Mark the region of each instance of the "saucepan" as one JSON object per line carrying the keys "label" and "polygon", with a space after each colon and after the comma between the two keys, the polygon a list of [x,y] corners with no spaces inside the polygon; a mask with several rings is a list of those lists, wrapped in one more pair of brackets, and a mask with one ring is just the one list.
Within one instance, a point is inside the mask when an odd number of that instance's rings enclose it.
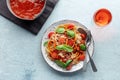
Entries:
{"label": "saucepan", "polygon": [[46,6],[46,1],[48,0],[6,0],[7,6],[10,12],[16,17],[23,20],[34,20],[42,14]]}

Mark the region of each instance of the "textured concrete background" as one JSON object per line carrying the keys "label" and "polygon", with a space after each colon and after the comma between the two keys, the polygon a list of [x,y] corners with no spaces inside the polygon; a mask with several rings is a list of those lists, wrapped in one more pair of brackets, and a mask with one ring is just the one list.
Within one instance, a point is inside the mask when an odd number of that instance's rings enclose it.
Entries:
{"label": "textured concrete background", "polygon": [[[42,29],[37,36],[32,35],[31,33],[19,27],[13,23],[6,19],[1,16],[0,17],[0,80],[120,80],[120,52],[120,7],[120,0],[60,0],[55,9],[44,25]],[[90,64],[88,64],[87,71],[85,72],[81,72],[79,71],[75,73],[69,74],[60,73],[50,68],[45,62],[40,51],[40,40],[44,31],[48,28],[50,24],[57,21],[63,19],[70,19],[75,20],[80,22],[86,26],[90,29],[93,35],[95,42],[95,52],[93,58],[95,62],[98,69],[97,73],[92,72],[92,70]],[[113,16],[112,21],[109,25],[104,28],[97,28],[93,21],[93,15],[98,8],[103,8],[103,7],[108,9],[111,11],[112,15]]]}

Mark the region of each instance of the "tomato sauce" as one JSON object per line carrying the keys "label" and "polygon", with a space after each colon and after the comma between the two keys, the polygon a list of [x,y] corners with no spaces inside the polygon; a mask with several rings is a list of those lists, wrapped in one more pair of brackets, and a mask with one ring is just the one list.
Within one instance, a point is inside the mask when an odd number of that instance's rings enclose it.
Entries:
{"label": "tomato sauce", "polygon": [[45,2],[45,0],[10,0],[10,5],[12,10],[18,17],[26,19],[32,20],[40,13],[44,6]]}

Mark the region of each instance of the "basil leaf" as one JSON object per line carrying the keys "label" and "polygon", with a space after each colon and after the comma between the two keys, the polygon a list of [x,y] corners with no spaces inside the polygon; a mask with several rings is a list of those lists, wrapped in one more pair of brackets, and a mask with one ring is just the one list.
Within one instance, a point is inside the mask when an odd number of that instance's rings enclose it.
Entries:
{"label": "basil leaf", "polygon": [[59,66],[63,68],[66,68],[66,64],[63,62],[59,60],[55,60],[54,62]]}
{"label": "basil leaf", "polygon": [[80,47],[81,50],[85,51],[86,49],[86,48],[85,44],[81,44]]}
{"label": "basil leaf", "polygon": [[65,29],[63,28],[57,28],[56,31],[58,33],[64,33],[65,31]]}
{"label": "basil leaf", "polygon": [[48,42],[47,40],[45,43],[44,41],[44,46],[47,46]]}
{"label": "basil leaf", "polygon": [[66,67],[70,65],[69,64],[73,61],[71,60],[67,60],[67,62],[65,64]]}
{"label": "basil leaf", "polygon": [[73,50],[73,48],[71,46],[63,44],[64,45],[60,45],[56,46],[56,49],[59,50],[63,50],[68,52],[72,52]]}
{"label": "basil leaf", "polygon": [[73,48],[72,47],[68,45],[64,45],[64,50],[68,52],[72,52],[73,50]]}
{"label": "basil leaf", "polygon": [[72,38],[76,37],[75,36],[75,35],[74,31],[71,30],[67,30],[67,35],[71,37]]}
{"label": "basil leaf", "polygon": [[72,61],[73,60],[69,60],[65,63],[59,60],[55,60],[54,62],[59,66],[63,68],[66,68],[68,65],[69,67],[69,65]]}
{"label": "basil leaf", "polygon": [[56,49],[59,50],[64,50],[64,45],[60,45],[56,46]]}

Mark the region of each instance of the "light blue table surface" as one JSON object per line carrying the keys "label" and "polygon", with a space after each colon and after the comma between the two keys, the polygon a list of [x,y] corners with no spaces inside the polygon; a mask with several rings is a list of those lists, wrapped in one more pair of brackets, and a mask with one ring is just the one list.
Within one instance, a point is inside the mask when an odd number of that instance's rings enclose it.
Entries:
{"label": "light blue table surface", "polygon": [[[0,17],[0,80],[120,80],[120,0],[60,0],[52,13],[37,36],[34,35],[20,27],[19,27],[13,23],[1,16]],[[83,24],[91,30],[95,43],[95,51],[93,57],[94,60],[98,70],[98,72],[94,73],[91,68],[90,64],[88,64],[86,72],[82,72],[80,71],[70,74],[66,74],[58,72],[49,67],[44,60],[41,53],[40,48],[40,41],[44,31],[53,23],[60,20],[64,20],[62,19],[68,19],[75,20]],[[112,22],[104,28],[97,28],[93,21],[93,14],[94,14],[96,10],[100,9],[101,8],[106,8],[110,10],[112,14]]]}

